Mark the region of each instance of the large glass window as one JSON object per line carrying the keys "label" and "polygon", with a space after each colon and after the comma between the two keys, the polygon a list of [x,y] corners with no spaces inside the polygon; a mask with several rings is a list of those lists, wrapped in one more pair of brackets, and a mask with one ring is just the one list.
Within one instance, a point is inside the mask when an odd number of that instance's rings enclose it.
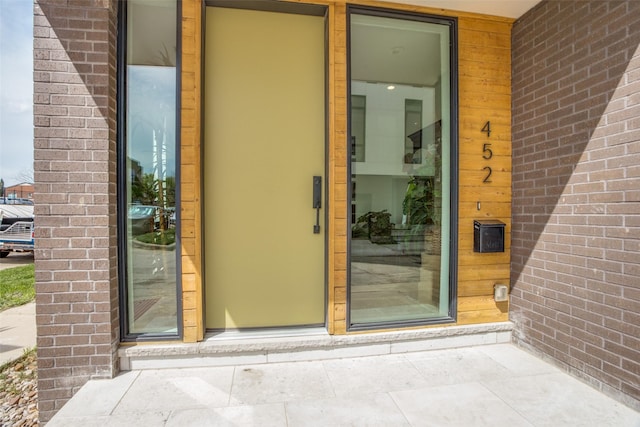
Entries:
{"label": "large glass window", "polygon": [[121,275],[124,279],[123,294],[124,336],[165,335],[174,336],[179,334],[176,226],[177,206],[177,122],[177,0],[129,0],[122,4],[126,9],[126,43],[121,44],[121,48],[126,47],[125,65],[121,69],[124,112],[120,114],[122,145],[120,158],[121,184],[120,208],[123,213],[122,252],[125,256],[121,260]]}
{"label": "large glass window", "polygon": [[[349,322],[351,328],[450,320],[454,315],[451,310],[452,287],[451,274],[451,168],[453,137],[452,128],[455,116],[452,112],[452,44],[454,33],[454,21],[353,9],[350,15],[350,139],[356,141],[356,156],[351,155],[351,230],[349,276]],[[366,134],[366,156],[357,156],[357,144],[360,134]],[[360,110],[361,99],[366,99],[366,110]]]}

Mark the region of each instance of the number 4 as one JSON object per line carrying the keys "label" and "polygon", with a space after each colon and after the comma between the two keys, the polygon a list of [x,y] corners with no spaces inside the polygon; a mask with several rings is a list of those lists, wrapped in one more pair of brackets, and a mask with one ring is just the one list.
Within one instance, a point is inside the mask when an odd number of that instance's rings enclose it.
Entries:
{"label": "number 4", "polygon": [[486,132],[488,138],[489,137],[490,137],[491,130],[490,121],[487,121],[481,130],[481,132]]}

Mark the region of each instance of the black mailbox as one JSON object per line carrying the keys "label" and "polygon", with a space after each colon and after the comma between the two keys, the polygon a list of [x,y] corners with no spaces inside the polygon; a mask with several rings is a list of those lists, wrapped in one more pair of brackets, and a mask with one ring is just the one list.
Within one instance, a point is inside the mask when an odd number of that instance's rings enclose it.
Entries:
{"label": "black mailbox", "polygon": [[474,220],[474,252],[486,253],[495,252],[504,252],[504,234],[505,224],[498,220]]}

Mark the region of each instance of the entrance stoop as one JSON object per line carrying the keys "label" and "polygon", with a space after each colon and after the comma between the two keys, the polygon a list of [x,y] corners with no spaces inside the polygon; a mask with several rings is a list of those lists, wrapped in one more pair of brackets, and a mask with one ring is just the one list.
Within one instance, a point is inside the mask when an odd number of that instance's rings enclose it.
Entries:
{"label": "entrance stoop", "polygon": [[228,332],[208,335],[204,341],[197,343],[179,343],[122,345],[118,352],[122,371],[152,369],[225,366],[333,359],[349,357],[359,357],[494,344],[511,342],[513,322],[500,322],[477,325],[451,326],[424,329],[342,335],[328,335],[324,329],[279,330],[242,332]]}

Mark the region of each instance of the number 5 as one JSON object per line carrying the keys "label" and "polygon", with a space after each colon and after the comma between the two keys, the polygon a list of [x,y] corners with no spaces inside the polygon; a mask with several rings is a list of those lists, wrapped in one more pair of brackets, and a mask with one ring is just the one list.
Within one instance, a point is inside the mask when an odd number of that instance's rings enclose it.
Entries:
{"label": "number 5", "polygon": [[493,154],[493,153],[490,147],[492,145],[489,143],[484,143],[483,146],[483,159],[488,160],[492,158]]}

